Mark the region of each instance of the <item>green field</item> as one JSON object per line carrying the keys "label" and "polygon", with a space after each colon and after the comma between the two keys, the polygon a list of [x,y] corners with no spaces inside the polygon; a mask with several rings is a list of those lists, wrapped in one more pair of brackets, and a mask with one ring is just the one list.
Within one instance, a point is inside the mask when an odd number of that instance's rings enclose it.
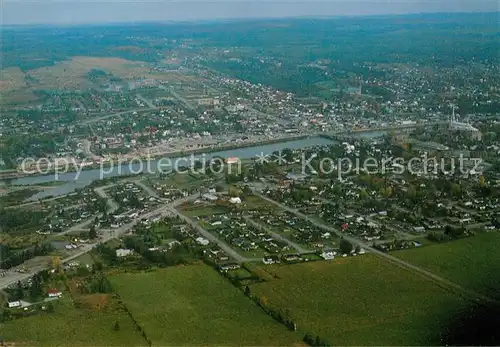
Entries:
{"label": "green field", "polygon": [[434,244],[415,249],[393,252],[392,255],[424,268],[462,286],[486,294],[500,299],[500,253],[498,249],[500,246],[500,233],[496,232],[490,232],[488,233],[479,233],[475,236],[459,240],[441,244]]}
{"label": "green field", "polygon": [[195,205],[191,204],[189,205],[185,205],[180,208],[181,212],[185,215],[189,217],[203,217],[223,214],[227,214],[227,209],[221,206],[218,206],[214,204]]}
{"label": "green field", "polygon": [[[0,333],[6,343],[14,342],[18,345],[31,346],[147,346],[146,342],[134,327],[132,321],[123,310],[119,310],[118,307],[111,307],[103,311],[97,311],[81,308],[75,308],[70,299],[63,299],[53,303],[56,312],[40,314],[15,320],[0,324]],[[113,329],[116,321],[120,326],[119,332]]]}
{"label": "green field", "polygon": [[310,332],[323,338],[333,345],[423,345],[440,343],[439,333],[444,330],[452,312],[448,308],[459,309],[465,304],[460,299],[427,281],[372,255],[344,258],[329,262],[315,262],[292,265],[277,265],[262,267],[276,279],[265,282],[251,285],[251,294],[264,299],[272,309],[289,310],[292,319],[301,333]]}
{"label": "green field", "polygon": [[194,265],[192,266],[178,267],[144,273],[132,273],[116,275],[110,278],[112,284],[154,345],[253,345],[289,345],[299,341],[301,337],[290,331],[267,315],[240,291],[214,270],[204,265]]}

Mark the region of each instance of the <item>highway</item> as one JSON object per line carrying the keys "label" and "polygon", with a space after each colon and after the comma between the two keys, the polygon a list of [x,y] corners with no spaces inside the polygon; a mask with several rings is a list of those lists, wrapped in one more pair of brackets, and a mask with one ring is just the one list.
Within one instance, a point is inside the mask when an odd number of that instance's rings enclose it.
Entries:
{"label": "highway", "polygon": [[277,201],[271,199],[255,191],[254,194],[269,202],[274,204],[282,209],[294,214],[299,217],[310,222],[317,227],[327,231],[332,232],[355,245],[358,245],[366,250],[368,250],[373,254],[385,259],[398,266],[424,278],[428,279],[444,288],[475,302],[480,302],[486,304],[492,304],[496,306],[500,306],[500,301],[470,290],[419,267],[404,261],[389,254],[380,251],[363,242],[358,239],[348,235],[340,233],[338,228],[334,228],[317,221],[317,220],[306,215]]}

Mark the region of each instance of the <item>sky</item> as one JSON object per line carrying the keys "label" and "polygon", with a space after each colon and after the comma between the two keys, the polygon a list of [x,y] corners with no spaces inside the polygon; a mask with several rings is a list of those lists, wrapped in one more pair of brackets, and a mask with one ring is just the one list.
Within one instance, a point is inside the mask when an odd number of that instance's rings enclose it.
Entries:
{"label": "sky", "polygon": [[108,0],[104,1],[92,0],[0,0],[1,8],[1,15],[0,19],[2,25],[22,24],[72,24],[122,22],[166,21],[187,21],[223,19],[270,18],[313,16],[372,15],[443,12],[496,12],[500,10],[500,2],[496,0],[429,0],[425,1],[417,0],[311,0],[252,0],[195,0]]}

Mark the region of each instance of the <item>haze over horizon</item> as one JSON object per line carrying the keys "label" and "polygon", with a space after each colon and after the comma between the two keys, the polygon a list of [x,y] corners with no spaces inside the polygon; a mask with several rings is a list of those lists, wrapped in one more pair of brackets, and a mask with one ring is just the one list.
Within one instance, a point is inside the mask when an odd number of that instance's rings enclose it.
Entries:
{"label": "haze over horizon", "polygon": [[278,18],[312,16],[337,16],[390,15],[420,13],[453,12],[499,12],[499,3],[494,0],[437,0],[433,1],[405,0],[338,1],[334,0],[312,1],[290,1],[280,0],[276,1],[258,0],[251,1],[243,0],[212,1],[208,0],[188,1],[151,0],[141,1],[114,0],[100,1],[86,0],[82,1],[74,0],[1,0],[1,19],[2,25],[56,24],[91,24],[125,22],[172,21],[190,21],[262,18]]}

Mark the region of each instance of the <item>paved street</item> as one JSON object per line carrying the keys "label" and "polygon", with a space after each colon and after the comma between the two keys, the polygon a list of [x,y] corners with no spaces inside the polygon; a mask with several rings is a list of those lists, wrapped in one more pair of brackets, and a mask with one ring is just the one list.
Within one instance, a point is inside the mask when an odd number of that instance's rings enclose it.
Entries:
{"label": "paved street", "polygon": [[311,250],[308,250],[295,243],[288,239],[264,226],[253,220],[249,217],[245,216],[245,220],[247,221],[258,229],[263,230],[274,238],[289,245],[289,246],[293,248],[300,254],[304,254],[311,253]]}
{"label": "paved street", "polygon": [[190,225],[200,234],[205,238],[210,241],[216,244],[228,255],[234,259],[238,262],[245,262],[257,260],[261,259],[254,259],[243,257],[228,245],[206,230],[199,225],[199,223],[186,216],[181,213],[173,207],[169,209],[176,215]]}

